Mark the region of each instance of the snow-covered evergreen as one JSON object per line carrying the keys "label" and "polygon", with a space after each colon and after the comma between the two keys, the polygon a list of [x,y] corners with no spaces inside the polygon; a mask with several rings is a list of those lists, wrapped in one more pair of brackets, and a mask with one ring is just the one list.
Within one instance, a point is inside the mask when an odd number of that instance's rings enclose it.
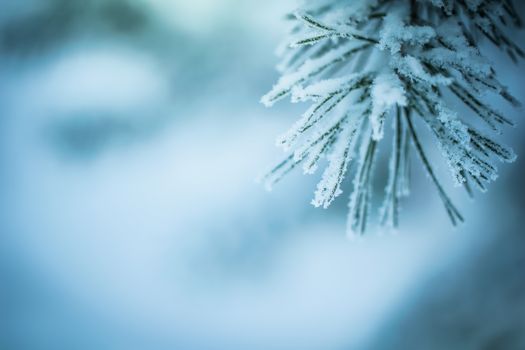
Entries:
{"label": "snow-covered evergreen", "polygon": [[[304,173],[314,173],[321,159],[326,158],[328,164],[317,187],[312,204],[326,208],[342,192],[341,185],[352,161],[356,163],[352,192],[350,196],[348,233],[352,235],[365,232],[370,209],[374,160],[388,124],[393,124],[393,144],[384,202],[379,211],[382,225],[397,227],[400,200],[409,194],[409,164],[411,152],[416,152],[436,188],[454,225],[464,220],[441,186],[427,155],[415,124],[422,122],[428,126],[449,166],[456,184],[463,186],[470,192],[471,183],[485,192],[487,183],[496,179],[497,171],[494,161],[512,162],[516,157],[512,150],[489,137],[487,133],[501,133],[501,126],[512,125],[511,121],[486,102],[486,93],[495,93],[514,105],[519,105],[497,78],[494,68],[478,47],[479,41],[486,38],[515,61],[525,53],[508,37],[510,31],[521,26],[521,21],[510,0],[316,0],[307,2],[289,18],[295,22],[292,31],[280,51],[282,61],[278,67],[282,75],[271,91],[262,98],[262,103],[269,106],[290,95],[292,102],[311,101],[312,105],[303,115],[276,143],[291,153],[263,178],[268,188],[301,163]],[[445,99],[446,94],[469,107],[472,115],[459,117],[452,99]],[[474,121],[477,116],[486,127]]]}

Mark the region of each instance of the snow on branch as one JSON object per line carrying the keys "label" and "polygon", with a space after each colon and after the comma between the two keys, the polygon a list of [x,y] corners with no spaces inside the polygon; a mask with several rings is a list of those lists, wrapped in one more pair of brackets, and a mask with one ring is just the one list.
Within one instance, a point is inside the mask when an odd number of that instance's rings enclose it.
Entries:
{"label": "snow on branch", "polygon": [[[435,187],[453,224],[462,222],[463,218],[441,185],[415,123],[427,126],[449,167],[456,185],[463,186],[471,193],[471,183],[484,192],[488,183],[498,178],[495,161],[512,162],[517,157],[511,149],[488,136],[489,132],[501,133],[502,126],[514,124],[487,101],[485,95],[489,93],[498,95],[514,106],[520,105],[499,80],[492,65],[478,47],[480,40],[486,39],[515,61],[525,56],[524,52],[510,37],[511,31],[522,26],[521,20],[511,1],[481,0],[313,0],[306,3],[289,17],[295,24],[281,51],[282,60],[278,67],[283,76],[260,101],[268,107],[289,95],[292,102],[310,102],[311,106],[289,130],[277,139],[277,144],[290,154],[263,178],[268,189],[300,164],[305,174],[315,173],[324,158],[327,163],[311,204],[326,208],[343,192],[343,180],[353,168],[353,186],[349,202],[348,233],[352,235],[365,233],[370,212],[375,160],[385,133],[385,123],[391,121],[393,133],[388,177],[383,204],[379,210],[380,224],[395,229],[398,225],[400,201],[409,194],[411,149],[416,154]],[[456,102],[464,104],[472,112],[470,116],[459,115],[453,107]]]}

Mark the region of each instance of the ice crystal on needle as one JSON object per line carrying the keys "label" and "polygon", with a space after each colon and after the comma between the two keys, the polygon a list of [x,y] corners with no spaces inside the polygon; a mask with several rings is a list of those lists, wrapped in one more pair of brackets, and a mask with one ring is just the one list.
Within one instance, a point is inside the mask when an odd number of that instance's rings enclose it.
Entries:
{"label": "ice crystal on needle", "polygon": [[[291,170],[301,165],[304,173],[310,174],[316,171],[323,157],[327,163],[312,201],[313,205],[327,208],[342,191],[342,183],[350,168],[355,169],[349,205],[348,234],[364,233],[369,215],[374,171],[374,162],[388,122],[394,126],[389,171],[383,204],[380,209],[380,223],[397,228],[400,200],[408,195],[411,152],[415,152],[434,185],[453,224],[464,220],[442,187],[427,156],[416,124],[426,125],[435,139],[448,164],[455,183],[466,188],[470,194],[472,183],[484,192],[487,184],[497,178],[497,170],[493,160],[512,162],[516,157],[511,149],[489,137],[486,131],[499,133],[503,125],[512,125],[511,121],[486,102],[485,93],[494,93],[514,105],[518,104],[497,77],[494,68],[478,47],[479,40],[485,38],[515,61],[525,53],[508,37],[510,31],[521,26],[521,21],[510,0],[317,0],[307,2],[289,18],[294,21],[293,30],[281,51],[282,61],[278,67],[283,76],[261,100],[267,107],[288,96],[294,102],[311,101],[311,106],[288,131],[278,138],[277,144],[291,153],[264,177],[268,189]],[[455,102],[443,96],[450,96],[469,108],[473,115],[460,115],[453,107]]]}

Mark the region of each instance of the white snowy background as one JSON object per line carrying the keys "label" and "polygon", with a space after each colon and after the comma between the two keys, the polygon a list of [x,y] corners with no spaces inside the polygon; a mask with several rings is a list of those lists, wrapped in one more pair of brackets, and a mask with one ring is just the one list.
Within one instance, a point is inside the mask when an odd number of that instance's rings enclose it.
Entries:
{"label": "white snowy background", "polygon": [[[253,180],[282,156],[274,141],[300,114],[304,107],[282,103],[269,110],[257,102],[276,80],[274,48],[287,30],[282,17],[295,4],[278,0],[108,1],[6,1],[0,17],[0,349],[444,349],[525,349],[525,262],[523,162],[525,151],[523,110],[506,109],[519,126],[504,135],[519,155],[517,163],[501,166],[501,178],[473,201],[446,181],[468,222],[453,230],[436,193],[416,161],[413,169],[414,187],[412,196],[403,205],[400,234],[381,236],[372,231],[364,240],[349,242],[344,235],[349,182],[344,187],[345,193],[326,211],[309,205],[318,177],[294,173],[269,193]],[[523,62],[516,66],[488,45],[503,80],[524,102]],[[448,177],[445,163],[438,163],[439,172]]]}

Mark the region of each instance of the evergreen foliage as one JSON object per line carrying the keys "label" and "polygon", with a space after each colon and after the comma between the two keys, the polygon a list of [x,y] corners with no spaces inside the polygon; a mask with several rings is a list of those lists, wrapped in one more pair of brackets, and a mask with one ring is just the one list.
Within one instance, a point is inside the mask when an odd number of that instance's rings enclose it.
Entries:
{"label": "evergreen foliage", "polygon": [[[515,61],[525,54],[508,36],[511,31],[521,26],[521,21],[510,0],[319,0],[308,2],[288,18],[295,22],[292,31],[280,51],[282,60],[278,67],[283,76],[261,100],[267,107],[290,95],[292,102],[311,101],[311,106],[293,126],[276,142],[290,154],[263,178],[269,189],[292,169],[301,166],[305,174],[314,173],[322,159],[326,158],[327,164],[312,201],[314,206],[327,208],[342,191],[341,185],[349,169],[353,169],[353,188],[349,200],[348,233],[352,235],[365,233],[370,210],[374,167],[379,145],[384,138],[385,123],[393,123],[393,137],[388,179],[379,216],[382,226],[398,227],[400,201],[409,194],[409,178],[411,153],[417,154],[435,187],[453,224],[461,222],[463,218],[441,185],[415,124],[422,123],[428,127],[447,162],[456,185],[464,186],[470,194],[472,185],[485,192],[488,183],[496,179],[497,171],[494,161],[511,162],[517,158],[511,149],[491,138],[490,133],[500,133],[502,126],[514,124],[486,101],[486,93],[496,94],[516,107],[518,102],[498,79],[493,66],[480,50],[479,42],[485,38]],[[472,115],[460,117],[453,107],[454,99],[467,106]],[[475,121],[476,116],[485,126]]]}

